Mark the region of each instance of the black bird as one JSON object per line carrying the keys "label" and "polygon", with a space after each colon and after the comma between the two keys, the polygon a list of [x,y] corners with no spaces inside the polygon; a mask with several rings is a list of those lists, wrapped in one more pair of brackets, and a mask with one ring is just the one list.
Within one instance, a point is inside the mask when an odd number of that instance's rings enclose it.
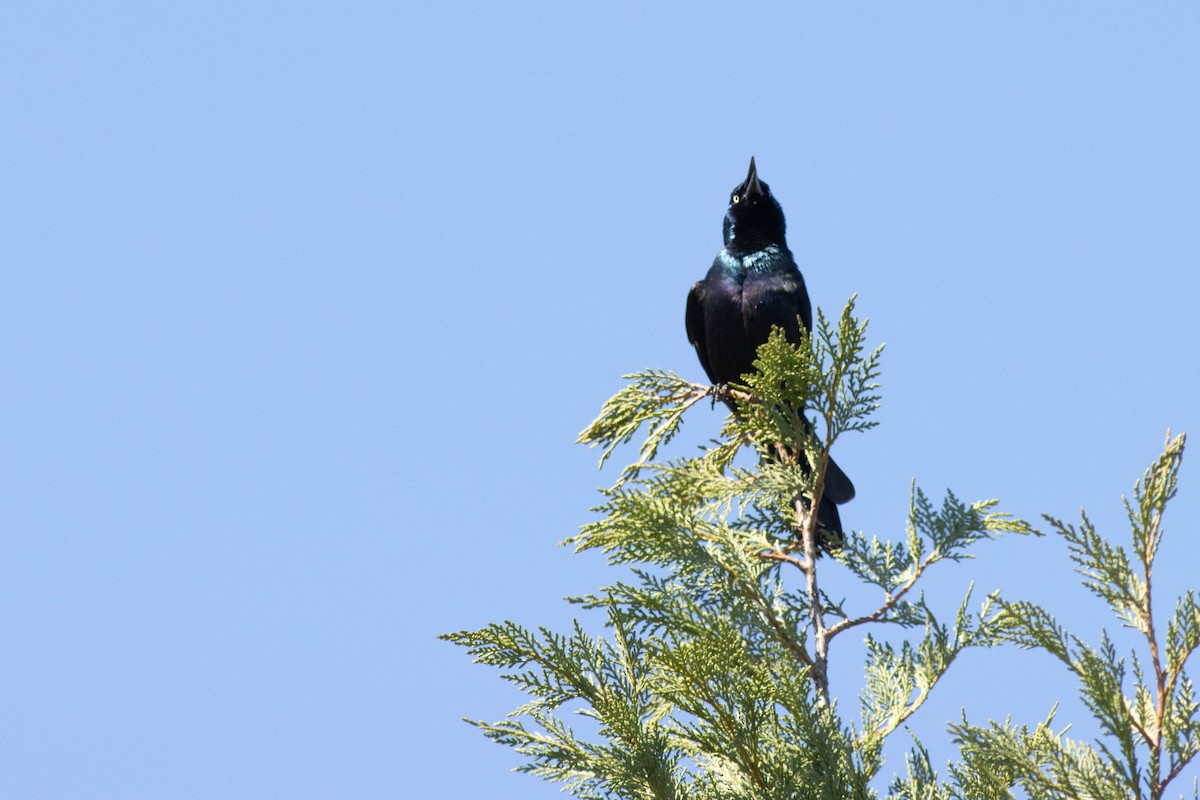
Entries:
{"label": "black bird", "polygon": [[[686,331],[710,380],[715,384],[740,382],[743,375],[752,371],[757,348],[766,341],[773,326],[780,326],[793,344],[799,343],[798,317],[811,332],[812,311],[804,280],[786,243],[784,213],[765,182],[758,178],[753,157],[747,178],[733,190],[723,224],[724,248],[719,252],[705,278],[691,287],[686,308]],[[854,484],[832,460],[828,464],[823,496],[817,513],[820,526],[840,537],[843,532],[837,506],[854,498]],[[819,545],[828,551],[830,543],[819,536]]]}

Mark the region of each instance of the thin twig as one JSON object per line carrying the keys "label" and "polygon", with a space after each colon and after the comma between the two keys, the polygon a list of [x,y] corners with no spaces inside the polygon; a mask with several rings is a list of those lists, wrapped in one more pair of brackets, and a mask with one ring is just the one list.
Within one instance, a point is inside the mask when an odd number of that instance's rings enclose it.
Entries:
{"label": "thin twig", "polygon": [[1151,569],[1154,542],[1161,520],[1161,512],[1156,512],[1151,520],[1150,529],[1146,532],[1145,545],[1142,559],[1145,591],[1144,605],[1145,619],[1145,636],[1148,642],[1155,676],[1156,692],[1155,715],[1154,723],[1155,735],[1152,741],[1143,731],[1143,735],[1150,747],[1151,791],[1152,798],[1161,798],[1167,782],[1160,782],[1162,763],[1162,732],[1169,692],[1168,677],[1162,663],[1154,624],[1152,600]]}
{"label": "thin twig", "polygon": [[759,553],[758,557],[765,560],[791,564],[807,575],[810,566],[806,559],[802,559],[788,554],[780,550],[764,551]]}
{"label": "thin twig", "polygon": [[803,645],[793,639],[774,613],[769,604],[760,594],[755,593],[755,599],[759,604],[771,628],[785,645],[805,666],[812,667],[814,662]]}
{"label": "thin twig", "polygon": [[880,608],[870,614],[853,619],[845,619],[829,627],[827,635],[830,639],[845,630],[866,623],[878,621],[900,601],[915,584],[926,569],[933,563],[940,559],[935,552],[918,565],[913,574],[895,594],[889,592]]}
{"label": "thin twig", "polygon": [[804,498],[797,498],[794,504],[794,510],[801,525],[805,556],[811,568],[805,571],[806,583],[814,632],[815,656],[811,672],[821,703],[827,707],[830,703],[828,677],[828,648],[829,640],[823,618],[823,608],[817,583],[816,566],[816,540],[819,500],[823,495],[826,468],[829,458],[828,452],[830,443],[826,441],[822,448],[821,457],[818,463],[809,508],[804,508]]}

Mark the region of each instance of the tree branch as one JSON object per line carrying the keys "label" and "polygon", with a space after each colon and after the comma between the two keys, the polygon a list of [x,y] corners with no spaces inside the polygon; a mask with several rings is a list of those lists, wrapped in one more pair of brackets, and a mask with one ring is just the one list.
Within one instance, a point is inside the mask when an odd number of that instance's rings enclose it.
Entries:
{"label": "tree branch", "polygon": [[822,444],[822,450],[809,503],[806,510],[803,497],[797,498],[793,505],[801,530],[806,559],[810,568],[805,571],[806,583],[814,632],[815,656],[811,674],[822,704],[828,706],[830,702],[828,678],[828,648],[829,640],[823,618],[823,608],[817,583],[816,556],[816,532],[818,521],[819,500],[823,495],[826,468],[829,458],[829,441]]}
{"label": "tree branch", "polygon": [[878,621],[900,601],[916,583],[927,568],[941,558],[934,552],[916,567],[913,574],[900,588],[895,594],[888,593],[883,604],[875,611],[870,614],[853,619],[845,619],[835,624],[828,629],[828,637],[831,639],[839,633],[850,628],[871,622]]}

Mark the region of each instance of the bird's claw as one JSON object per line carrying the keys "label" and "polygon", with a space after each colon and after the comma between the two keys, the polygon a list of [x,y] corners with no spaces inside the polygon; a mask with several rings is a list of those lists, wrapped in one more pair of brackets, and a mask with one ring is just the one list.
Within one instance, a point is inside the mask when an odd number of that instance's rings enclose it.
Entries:
{"label": "bird's claw", "polygon": [[728,384],[724,383],[715,383],[710,387],[711,403],[712,408],[715,409],[715,404],[720,397],[728,391]]}

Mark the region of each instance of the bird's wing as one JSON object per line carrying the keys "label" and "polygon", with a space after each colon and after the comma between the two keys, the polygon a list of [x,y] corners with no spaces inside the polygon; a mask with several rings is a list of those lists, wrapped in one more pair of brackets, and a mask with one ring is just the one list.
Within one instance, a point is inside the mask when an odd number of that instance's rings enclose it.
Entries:
{"label": "bird's wing", "polygon": [[690,342],[694,347],[703,368],[710,381],[714,380],[708,357],[705,335],[704,306],[706,290],[705,282],[702,280],[695,283],[689,293],[686,306],[685,321],[687,335]]}
{"label": "bird's wing", "polygon": [[812,332],[812,311],[811,302],[807,292],[803,276],[797,271],[796,277],[798,282],[797,291],[797,303],[799,308],[798,313],[802,317],[805,328]]}
{"label": "bird's wing", "polygon": [[761,343],[768,339],[772,326],[780,326],[791,343],[798,344],[800,340],[800,324],[811,331],[811,307],[802,278],[798,273],[772,275],[767,279],[747,283],[744,287],[742,300],[744,311],[743,316],[747,341]]}
{"label": "bird's wing", "polygon": [[[794,327],[796,316],[800,317],[805,328],[811,332],[812,328],[812,310],[810,301],[802,274],[795,270],[789,274],[785,274],[780,289],[791,301],[788,319],[784,326],[790,336],[799,330]],[[798,341],[797,335],[792,341]]]}

